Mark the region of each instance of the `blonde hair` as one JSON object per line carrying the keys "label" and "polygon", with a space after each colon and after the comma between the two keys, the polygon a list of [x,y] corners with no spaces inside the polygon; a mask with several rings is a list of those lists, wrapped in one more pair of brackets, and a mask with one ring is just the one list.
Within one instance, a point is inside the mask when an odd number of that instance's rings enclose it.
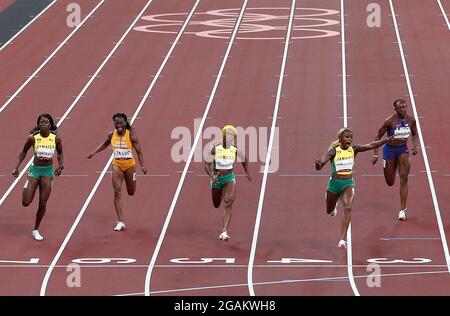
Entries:
{"label": "blonde hair", "polygon": [[237,130],[235,126],[230,124],[231,125],[227,125],[222,128],[222,135],[225,135],[227,130],[229,129],[233,130],[234,134],[237,135]]}
{"label": "blonde hair", "polygon": [[333,141],[330,145],[331,149],[339,144],[342,137],[345,132],[349,132],[353,133],[352,130],[346,127],[344,127],[339,130],[337,134],[337,140]]}

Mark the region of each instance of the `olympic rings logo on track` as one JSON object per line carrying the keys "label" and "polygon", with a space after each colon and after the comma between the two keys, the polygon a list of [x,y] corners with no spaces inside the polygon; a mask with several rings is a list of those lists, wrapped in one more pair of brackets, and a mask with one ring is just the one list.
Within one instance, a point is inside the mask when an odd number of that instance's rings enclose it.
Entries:
{"label": "olympic rings logo on track", "polygon": [[[287,29],[287,22],[289,18],[289,8],[266,7],[262,8],[248,8],[245,13],[236,39],[261,40],[284,40]],[[291,39],[308,39],[338,36],[340,32],[324,28],[340,24],[339,20],[332,19],[341,12],[329,9],[311,8],[296,8],[295,20]],[[189,30],[184,33],[209,38],[228,39],[233,30],[237,18],[240,10],[238,7],[234,9],[226,9],[212,10],[202,13],[195,13],[196,20],[189,23]],[[180,26],[184,23],[184,19],[188,13],[172,13],[168,14],[160,14],[145,16],[141,18],[146,21],[152,22],[152,24],[135,27],[134,30],[144,32],[157,33],[176,34]]]}

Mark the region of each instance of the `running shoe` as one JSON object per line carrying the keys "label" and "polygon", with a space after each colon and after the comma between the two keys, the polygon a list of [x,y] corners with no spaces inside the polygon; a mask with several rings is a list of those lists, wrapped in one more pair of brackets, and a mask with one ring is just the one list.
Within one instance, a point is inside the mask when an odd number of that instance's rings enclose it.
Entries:
{"label": "running shoe", "polygon": [[404,221],[406,220],[406,209],[402,210],[401,211],[400,209],[399,214],[398,216],[399,220]]}
{"label": "running shoe", "polygon": [[125,230],[125,224],[122,222],[117,222],[116,226],[115,226],[114,230],[117,231]]}
{"label": "running shoe", "polygon": [[35,240],[40,241],[42,241],[44,239],[42,235],[41,236],[38,230],[33,230],[32,232],[32,236],[33,236]]}
{"label": "running shoe", "polygon": [[338,244],[338,248],[341,248],[346,249],[347,247],[347,242],[344,240],[340,240]]}
{"label": "running shoe", "polygon": [[219,237],[220,240],[227,241],[231,238],[230,237],[227,233],[226,231],[225,231],[221,233]]}
{"label": "running shoe", "polygon": [[334,210],[329,214],[333,217],[337,215],[337,205]]}

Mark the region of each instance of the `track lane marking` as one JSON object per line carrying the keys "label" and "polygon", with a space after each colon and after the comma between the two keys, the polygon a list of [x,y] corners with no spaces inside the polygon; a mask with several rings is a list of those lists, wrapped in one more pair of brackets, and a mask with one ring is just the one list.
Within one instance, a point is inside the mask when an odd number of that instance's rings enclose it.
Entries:
{"label": "track lane marking", "polygon": [[[254,283],[254,285],[274,285],[294,283],[309,282],[332,281],[346,281],[348,278],[348,276],[343,276],[341,277],[318,278],[312,279],[297,279],[289,280],[271,281]],[[154,291],[149,294],[156,294],[171,293],[188,291],[209,290],[213,289],[232,288],[245,287],[249,285],[245,283],[235,284],[222,285],[210,286],[191,288],[187,288],[167,290]],[[415,275],[419,275],[442,274],[448,272],[445,270],[443,271],[414,272],[400,273],[380,274],[376,275],[372,274],[354,276],[354,278],[361,279],[359,278],[378,277],[387,277],[398,276]],[[141,296],[145,293],[131,293],[129,294],[119,294],[114,296]]]}
{"label": "track lane marking", "polygon": [[271,159],[271,155],[274,139],[277,118],[282,92],[283,82],[288,53],[289,43],[290,45],[293,26],[293,22],[295,14],[296,0],[293,0],[291,6],[289,19],[289,23],[287,29],[286,37],[278,84],[277,92],[272,120],[269,142],[264,166],[264,170],[259,199],[257,212],[249,260],[249,264],[247,273],[249,296],[255,296],[255,293],[253,285],[253,268],[256,252],[256,247],[258,239],[260,223],[261,222],[262,212],[269,167]]}
{"label": "track lane marking", "polygon": [[83,25],[97,10],[106,0],[101,0],[97,5],[85,18],[69,35],[52,53],[33,73],[32,75],[28,76],[28,78],[16,91],[13,95],[9,96],[8,100],[6,101],[0,109],[0,113],[9,105],[28,84],[33,78],[38,77],[37,75],[46,65],[67,42]]}
{"label": "track lane marking", "polygon": [[447,25],[448,30],[450,31],[450,23],[447,15],[443,6],[441,2],[441,0],[437,0],[438,5],[441,11]]}
{"label": "track lane marking", "polygon": [[[76,228],[101,182],[107,170],[113,159],[113,155],[111,155],[102,172],[90,193],[79,213],[73,224],[60,247],[49,268],[47,271],[41,286],[40,295],[44,297],[50,276],[55,266]],[[137,22],[147,9],[153,0],[149,0],[145,6],[117,43],[106,59],[99,68],[89,82],[81,92],[78,97],[74,102],[78,102],[78,101],[92,81],[95,81],[96,76],[111,57]],[[176,44],[173,44],[160,67],[158,74],[161,73],[171,54]],[[133,123],[143,105],[147,98],[143,98],[131,120],[131,124]],[[153,79],[147,91],[146,96],[150,93],[158,78],[157,74]],[[181,35],[184,28],[180,32],[177,41]],[[186,24],[182,27],[186,27],[187,23]],[[65,117],[68,112],[66,112]]]}
{"label": "track lane marking", "polygon": [[230,38],[227,49],[225,54],[218,74],[203,115],[200,123],[191,149],[182,174],[179,181],[177,188],[161,232],[146,273],[145,284],[145,288],[144,292],[146,297],[150,295],[151,277],[155,264],[158,255],[168,228],[169,224],[184,183],[185,178],[188,172],[188,170],[196,148],[201,136],[203,127],[206,120],[220,81],[232,47],[233,43],[235,39],[245,11],[248,1],[249,0],[244,0],[244,2]]}
{"label": "track lane marking", "polygon": [[57,0],[53,0],[53,2],[49,4],[46,8],[37,15],[27,24],[18,32],[6,42],[2,45],[0,47],[0,52],[5,48],[14,40],[23,32],[34,22],[56,3]]}
{"label": "track lane marking", "polygon": [[431,193],[438,226],[442,243],[444,254],[447,264],[448,271],[450,274],[450,256],[447,242],[439,206],[429,163],[419,119],[416,104],[408,69],[401,39],[400,32],[398,27],[396,15],[392,0],[389,0],[392,18],[394,23],[395,32],[397,37],[398,46],[400,53],[406,81],[414,116],[416,120],[417,129],[419,137],[420,145],[421,150],[424,161],[429,185]]}

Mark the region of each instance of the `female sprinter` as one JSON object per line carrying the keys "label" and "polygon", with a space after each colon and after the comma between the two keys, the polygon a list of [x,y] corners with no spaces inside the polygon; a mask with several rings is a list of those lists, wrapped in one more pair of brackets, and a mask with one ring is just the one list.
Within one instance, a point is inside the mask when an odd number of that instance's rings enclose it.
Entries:
{"label": "female sprinter", "polygon": [[[417,155],[417,128],[415,119],[407,114],[407,102],[401,99],[397,99],[393,104],[396,113],[387,118],[379,130],[375,139],[378,140],[387,132],[387,136],[394,136],[393,140],[386,144],[383,148],[383,159],[382,168],[383,166],[385,180],[388,186],[393,186],[395,181],[396,173],[397,168],[400,178],[400,202],[401,206],[398,216],[399,220],[406,220],[406,206],[408,194],[408,177],[410,169],[410,158],[407,143],[408,138],[411,135],[413,145],[412,150],[413,155]],[[374,154],[372,160],[374,166],[378,159],[378,149],[374,149]]]}
{"label": "female sprinter", "polygon": [[338,140],[332,143],[330,147],[321,160],[316,160],[315,164],[316,170],[320,170],[325,165],[327,161],[330,161],[332,174],[328,183],[326,199],[326,212],[332,216],[337,215],[337,210],[336,205],[339,198],[344,208],[344,215],[341,228],[341,239],[338,244],[338,248],[346,248],[346,237],[351,218],[351,211],[354,194],[355,183],[352,176],[352,170],[357,153],[367,151],[378,147],[386,143],[391,140],[394,136],[363,145],[352,145],[353,133],[349,128],[342,128],[338,133]]}
{"label": "female sprinter", "polygon": [[112,117],[115,129],[109,133],[106,140],[94,151],[87,156],[88,159],[107,148],[111,143],[114,156],[112,164],[112,181],[114,192],[114,204],[118,220],[114,229],[116,231],[120,231],[125,229],[125,224],[123,218],[121,195],[122,184],[125,180],[128,195],[133,196],[136,190],[136,176],[135,167],[136,163],[133,157],[132,150],[134,148],[138,156],[142,172],[147,175],[147,170],[144,164],[144,159],[141,148],[136,133],[129,123],[127,117],[124,113],[117,113]]}
{"label": "female sprinter", "polygon": [[[34,157],[28,173],[28,178],[25,183],[22,195],[22,205],[26,207],[32,203],[36,191],[39,186],[39,202],[35,220],[34,230],[31,232],[34,239],[39,241],[43,240],[43,236],[39,232],[39,228],[46,211],[46,205],[50,195],[52,187],[53,175],[59,176],[63,169],[63,150],[60,136],[56,134],[57,127],[55,126],[53,118],[50,114],[40,114],[37,120],[37,126],[31,130],[31,134],[28,137],[22,150],[19,154],[17,162],[12,174],[15,178],[20,174],[19,169],[20,165],[25,158],[28,151],[32,146],[34,150]],[[57,153],[58,167],[54,171],[53,164],[53,157],[55,153],[55,148]]]}
{"label": "female sprinter", "polygon": [[237,157],[240,158],[248,180],[253,180],[249,173],[247,156],[236,148],[235,141],[237,134],[237,129],[232,125],[226,125],[222,130],[222,134],[223,138],[222,142],[213,146],[208,157],[205,161],[205,169],[211,180],[212,201],[215,208],[219,207],[223,198],[225,205],[225,209],[223,215],[223,229],[218,239],[228,241],[230,237],[227,232],[232,216],[232,206],[235,199],[236,189],[236,184],[235,175],[233,172],[233,165]]}

